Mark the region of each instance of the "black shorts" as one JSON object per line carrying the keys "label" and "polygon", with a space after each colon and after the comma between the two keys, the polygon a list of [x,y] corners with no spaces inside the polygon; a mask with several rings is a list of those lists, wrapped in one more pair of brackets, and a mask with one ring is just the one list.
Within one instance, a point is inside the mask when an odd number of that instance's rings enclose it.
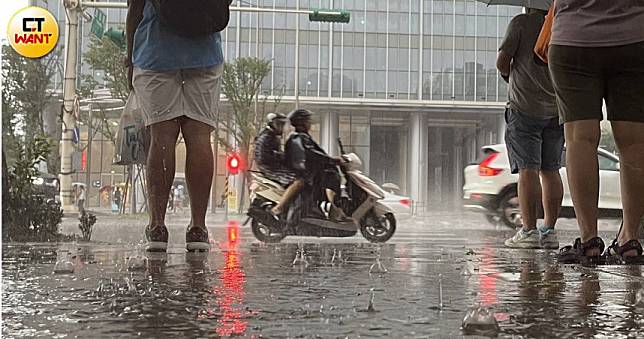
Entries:
{"label": "black shorts", "polygon": [[578,47],[555,45],[551,45],[549,49],[549,66],[556,94],[560,118],[562,123],[579,120],[603,120],[602,106],[605,99],[608,121],[619,121],[644,122],[644,41],[633,44],[610,47]]}

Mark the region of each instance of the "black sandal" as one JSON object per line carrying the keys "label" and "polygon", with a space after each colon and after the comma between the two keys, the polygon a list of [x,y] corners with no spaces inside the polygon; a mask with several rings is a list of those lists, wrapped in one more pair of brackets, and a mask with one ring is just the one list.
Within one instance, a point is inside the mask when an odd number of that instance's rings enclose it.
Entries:
{"label": "black sandal", "polygon": [[[620,246],[617,239],[617,237],[607,249],[604,255],[606,258],[607,263],[614,264],[620,264],[633,265],[644,264],[644,256],[642,255],[644,251],[641,245],[638,240],[634,239],[627,241],[624,245]],[[637,252],[637,256],[625,256],[622,254],[634,250]]]}
{"label": "black sandal", "polygon": [[[564,264],[588,264],[593,265],[605,263],[604,257],[601,255],[604,251],[605,245],[602,239],[598,237],[595,237],[584,243],[582,243],[580,238],[575,239],[574,244],[563,247],[557,255],[558,262]],[[593,249],[599,249],[599,254],[595,256],[587,256],[586,253]]]}

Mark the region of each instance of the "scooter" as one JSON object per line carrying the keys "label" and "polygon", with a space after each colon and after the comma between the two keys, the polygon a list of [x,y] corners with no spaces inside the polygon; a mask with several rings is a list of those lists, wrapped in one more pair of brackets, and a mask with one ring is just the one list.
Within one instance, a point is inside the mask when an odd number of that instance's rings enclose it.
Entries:
{"label": "scooter", "polygon": [[[282,217],[276,219],[270,211],[277,203],[286,190],[277,183],[268,179],[257,173],[252,174],[253,179],[250,196],[251,204],[247,213],[249,217],[245,224],[251,221],[252,232],[257,239],[263,242],[270,243],[278,242],[288,236],[341,237],[350,237],[355,235],[359,229],[364,238],[371,242],[385,242],[392,237],[396,229],[396,220],[392,210],[380,202],[384,197],[384,191],[372,180],[360,171],[362,163],[359,157],[354,153],[345,154],[341,139],[338,138],[339,147],[345,163],[340,167],[346,182],[343,186],[339,206],[350,218],[342,221],[333,221],[328,219],[328,203],[310,206],[307,213],[289,227],[286,220]],[[286,211],[283,215],[289,215]]]}

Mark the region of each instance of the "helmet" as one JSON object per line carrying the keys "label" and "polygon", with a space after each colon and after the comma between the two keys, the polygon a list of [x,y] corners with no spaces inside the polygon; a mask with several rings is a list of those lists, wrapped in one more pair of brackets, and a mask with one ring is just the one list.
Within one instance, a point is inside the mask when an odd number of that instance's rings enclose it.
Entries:
{"label": "helmet", "polygon": [[284,114],[278,113],[268,113],[266,117],[268,123],[270,124],[276,122],[280,122],[284,123],[287,119],[287,118]]}
{"label": "helmet", "polygon": [[292,125],[298,122],[311,117],[312,116],[312,112],[308,110],[304,109],[297,109],[289,113],[288,117]]}

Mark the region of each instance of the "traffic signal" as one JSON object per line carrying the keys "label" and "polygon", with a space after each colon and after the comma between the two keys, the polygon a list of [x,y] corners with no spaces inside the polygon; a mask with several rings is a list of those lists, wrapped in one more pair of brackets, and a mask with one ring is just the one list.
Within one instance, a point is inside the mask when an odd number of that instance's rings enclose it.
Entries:
{"label": "traffic signal", "polygon": [[240,169],[241,171],[243,166],[242,161],[238,154],[237,153],[233,153],[228,156],[226,163],[227,169],[229,173],[234,175],[239,173]]}
{"label": "traffic signal", "polygon": [[309,21],[316,22],[327,22],[346,23],[350,23],[350,12],[343,9],[339,10],[327,9],[313,9],[309,16]]}

